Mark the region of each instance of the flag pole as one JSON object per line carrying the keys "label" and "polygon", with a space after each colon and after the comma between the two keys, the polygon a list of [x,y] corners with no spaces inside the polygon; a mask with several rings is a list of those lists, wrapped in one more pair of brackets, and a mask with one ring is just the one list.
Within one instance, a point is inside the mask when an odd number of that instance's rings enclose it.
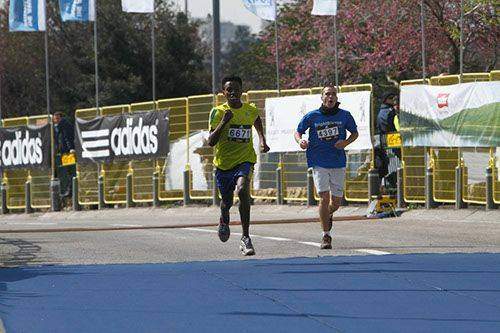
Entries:
{"label": "flag pole", "polygon": [[156,51],[155,32],[155,14],[156,10],[155,1],[153,1],[153,11],[151,15],[151,22],[152,26],[151,31],[152,53],[152,88],[153,108],[155,112],[156,110],[156,59],[155,55]]}
{"label": "flag pole", "polygon": [[426,75],[427,77],[426,70],[426,45],[425,24],[425,15],[424,4],[424,0],[421,0],[421,44],[422,52],[421,50],[422,56],[422,78],[425,84]]}
{"label": "flag pole", "polygon": [[461,0],[460,3],[460,82],[462,81],[463,71],[463,65],[464,47],[463,33],[464,23],[464,15],[463,0]]}
{"label": "flag pole", "polygon": [[280,82],[279,61],[279,50],[278,29],[278,16],[277,5],[277,1],[274,2],[275,10],[275,18],[274,22],[275,30],[275,39],[276,67],[276,85],[278,93],[279,97],[281,93]]}
{"label": "flag pole", "polygon": [[337,23],[337,15],[334,15],[334,38],[335,58],[335,85],[338,90],[339,84],[339,78],[338,61],[339,57],[338,56],[338,42]]}
{"label": "flag pole", "polygon": [[95,93],[96,111],[99,115],[99,81],[98,62],[98,50],[97,29],[97,8],[98,2],[99,1],[95,0],[94,5],[94,44],[95,76]]}

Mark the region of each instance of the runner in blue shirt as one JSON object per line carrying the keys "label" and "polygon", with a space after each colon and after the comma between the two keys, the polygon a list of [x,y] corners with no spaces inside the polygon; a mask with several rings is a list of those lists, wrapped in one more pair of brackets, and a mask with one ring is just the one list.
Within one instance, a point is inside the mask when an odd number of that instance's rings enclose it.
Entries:
{"label": "runner in blue shirt", "polygon": [[[300,122],[295,133],[295,139],[302,149],[306,149],[308,167],[313,168],[313,176],[316,189],[320,197],[319,216],[323,231],[321,249],[332,249],[331,242],[332,214],[339,208],[343,196],[345,175],[346,159],[344,148],[358,138],[357,126],[351,114],[347,111],[339,108],[336,87],[328,85],[322,91],[322,103],[321,107],[306,114]],[[301,138],[309,130],[308,140]],[[350,132],[349,138],[346,131]]]}

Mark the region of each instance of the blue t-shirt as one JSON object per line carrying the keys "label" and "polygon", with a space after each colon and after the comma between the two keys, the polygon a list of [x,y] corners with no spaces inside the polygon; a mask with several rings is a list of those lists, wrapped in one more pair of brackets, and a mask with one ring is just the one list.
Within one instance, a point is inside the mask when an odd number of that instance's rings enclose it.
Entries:
{"label": "blue t-shirt", "polygon": [[302,119],[297,128],[297,132],[304,134],[309,128],[309,145],[306,152],[308,167],[338,168],[342,168],[346,167],[346,157],[344,149],[338,149],[334,146],[337,141],[346,139],[346,129],[351,133],[357,133],[357,126],[353,117],[348,111],[341,109],[334,115],[325,115],[318,109],[306,114]]}

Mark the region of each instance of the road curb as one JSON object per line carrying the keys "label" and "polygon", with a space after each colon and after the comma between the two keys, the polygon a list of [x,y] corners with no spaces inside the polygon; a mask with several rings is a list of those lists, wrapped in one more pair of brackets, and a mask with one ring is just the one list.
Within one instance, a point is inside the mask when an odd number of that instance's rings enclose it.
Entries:
{"label": "road curb", "polygon": [[[190,224],[162,225],[142,226],[120,226],[98,227],[79,227],[57,228],[10,229],[0,230],[0,234],[27,233],[44,233],[67,232],[84,232],[107,231],[117,231],[140,230],[165,229],[175,229],[199,227],[214,227],[218,226],[218,223],[192,223]],[[280,224],[309,223],[318,222],[318,218],[304,218],[302,219],[293,219],[269,220],[251,221],[251,225]],[[362,215],[358,215],[356,216],[344,216],[334,217],[332,221],[351,221],[372,220]],[[239,221],[230,222],[230,225],[242,225]]]}

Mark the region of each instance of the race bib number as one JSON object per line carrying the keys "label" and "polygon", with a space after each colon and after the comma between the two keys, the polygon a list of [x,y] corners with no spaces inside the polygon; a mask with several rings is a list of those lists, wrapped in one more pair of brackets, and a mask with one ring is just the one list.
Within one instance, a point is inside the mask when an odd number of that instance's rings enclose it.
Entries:
{"label": "race bib number", "polygon": [[339,134],[339,130],[337,125],[333,123],[329,123],[327,124],[317,125],[316,128],[318,137],[320,140],[329,141],[337,138]]}
{"label": "race bib number", "polygon": [[229,131],[228,134],[228,140],[230,141],[246,143],[250,141],[251,137],[252,130],[251,125],[230,125]]}

